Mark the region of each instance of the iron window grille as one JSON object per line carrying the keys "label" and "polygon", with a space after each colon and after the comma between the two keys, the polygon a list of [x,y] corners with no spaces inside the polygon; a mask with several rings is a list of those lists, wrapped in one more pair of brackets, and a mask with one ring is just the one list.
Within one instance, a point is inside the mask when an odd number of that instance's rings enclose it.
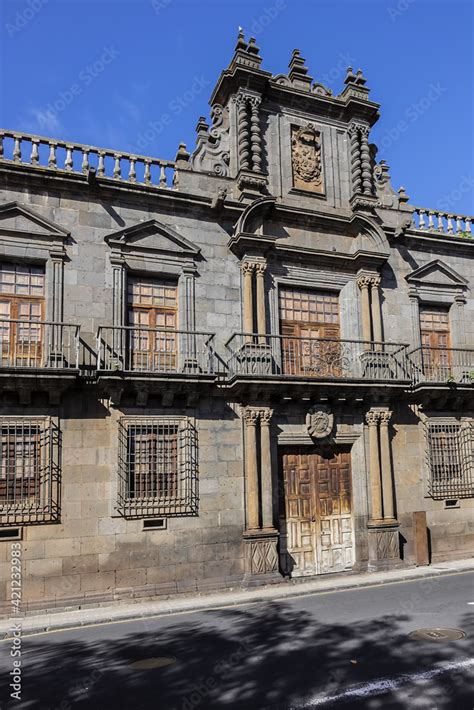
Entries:
{"label": "iron window grille", "polygon": [[160,515],[165,517],[196,515],[198,511],[198,494],[197,433],[190,419],[186,417],[123,417],[119,422],[118,482],[118,511],[125,517],[136,517],[140,518]]}
{"label": "iron window grille", "polygon": [[428,422],[426,426],[427,444],[427,460],[429,472],[428,491],[433,498],[438,499],[470,497],[474,496],[474,422]]}
{"label": "iron window grille", "polygon": [[59,521],[59,510],[60,473],[59,466],[59,432],[50,418],[16,417],[0,418],[0,526],[7,526],[18,524],[24,525]]}

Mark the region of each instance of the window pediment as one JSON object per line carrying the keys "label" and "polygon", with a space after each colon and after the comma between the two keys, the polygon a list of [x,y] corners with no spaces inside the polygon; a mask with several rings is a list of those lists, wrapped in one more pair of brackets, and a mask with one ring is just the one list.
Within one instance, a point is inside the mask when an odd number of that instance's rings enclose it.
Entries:
{"label": "window pediment", "polygon": [[105,237],[105,241],[116,251],[132,254],[148,254],[152,256],[167,255],[184,259],[196,259],[200,254],[200,248],[180,235],[177,231],[155,219],[151,219],[113,233]]}
{"label": "window pediment", "polygon": [[453,269],[449,266],[440,260],[434,260],[420,267],[406,277],[407,282],[417,287],[431,287],[465,289],[468,282]]}
{"label": "window pediment", "polygon": [[0,204],[0,237],[4,236],[9,237],[26,237],[29,239],[37,237],[40,241],[63,242],[70,235],[69,231],[16,201]]}

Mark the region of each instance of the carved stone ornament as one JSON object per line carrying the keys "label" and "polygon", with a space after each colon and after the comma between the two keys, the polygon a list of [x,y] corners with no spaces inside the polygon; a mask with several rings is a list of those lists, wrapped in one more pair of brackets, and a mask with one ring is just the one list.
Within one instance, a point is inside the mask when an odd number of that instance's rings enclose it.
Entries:
{"label": "carved stone ornament", "polygon": [[326,407],[319,405],[311,407],[306,416],[306,428],[310,436],[316,439],[324,438],[330,435],[333,429],[334,423],[334,414],[328,411]]}
{"label": "carved stone ornament", "polygon": [[293,179],[294,187],[320,193],[323,193],[322,165],[321,160],[321,142],[319,133],[311,123],[304,127],[298,128],[294,127],[292,133],[292,159]]}

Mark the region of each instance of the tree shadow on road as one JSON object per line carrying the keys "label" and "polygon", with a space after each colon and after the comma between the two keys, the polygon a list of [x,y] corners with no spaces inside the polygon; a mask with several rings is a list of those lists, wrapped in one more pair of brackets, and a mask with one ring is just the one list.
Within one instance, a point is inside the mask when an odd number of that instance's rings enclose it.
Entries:
{"label": "tree shadow on road", "polygon": [[[407,615],[346,624],[324,623],[305,611],[292,608],[283,602],[234,610],[217,610],[201,613],[198,618],[184,616],[177,620],[137,620],[134,631],[126,635],[112,634],[104,627],[103,638],[92,637],[85,631],[24,639],[22,703],[12,702],[11,707],[28,710],[116,709],[191,710],[257,710],[302,707],[314,696],[336,694],[348,686],[387,676],[391,677],[431,669],[439,663],[470,656],[474,625],[470,616],[463,618],[467,639],[447,644],[409,640],[406,631]],[[337,705],[372,710],[384,707],[403,710],[414,708],[473,710],[472,691],[465,674],[446,673],[438,679],[418,683],[413,702],[398,698],[396,693],[353,699]],[[176,657],[175,664],[149,670],[138,670],[129,665],[135,661],[153,657]],[[9,696],[9,691],[3,688],[1,700]]]}

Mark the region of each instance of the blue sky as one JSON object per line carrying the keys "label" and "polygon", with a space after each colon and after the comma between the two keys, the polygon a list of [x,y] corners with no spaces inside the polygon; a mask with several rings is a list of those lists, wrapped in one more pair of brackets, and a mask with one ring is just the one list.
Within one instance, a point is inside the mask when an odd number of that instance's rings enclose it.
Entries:
{"label": "blue sky", "polygon": [[473,92],[474,58],[474,1],[466,0],[346,0],[148,0],[3,0],[0,11],[1,54],[0,123],[3,127],[110,148],[173,159],[180,140],[193,149],[197,118],[209,112],[207,101],[217,77],[231,58],[239,25],[256,37],[263,57],[263,68],[276,73],[286,72],[292,49],[300,48],[313,77],[338,92],[342,88],[346,65],[363,68],[373,99],[382,104],[380,119],[370,137],[379,147],[378,157],[388,160],[394,187],[405,186],[412,204],[473,214],[474,203]]}

